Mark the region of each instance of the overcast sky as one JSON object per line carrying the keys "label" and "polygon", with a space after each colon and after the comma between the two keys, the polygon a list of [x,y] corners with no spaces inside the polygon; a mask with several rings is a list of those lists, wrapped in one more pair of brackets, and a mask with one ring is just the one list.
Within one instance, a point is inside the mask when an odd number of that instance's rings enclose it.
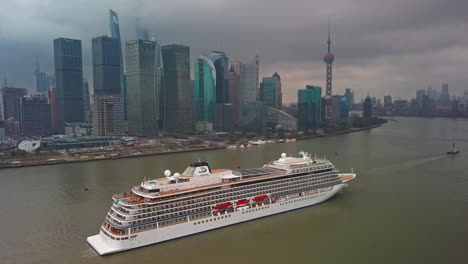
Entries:
{"label": "overcast sky", "polygon": [[0,10],[0,77],[7,76],[8,80],[15,85],[33,90],[33,76],[36,54],[44,71],[53,71],[53,39],[59,37],[82,39],[85,78],[92,80],[91,50],[91,38],[108,33],[108,9],[113,9],[119,14],[122,40],[135,39],[135,18],[139,16],[150,32],[155,32],[162,45],[176,43],[191,46],[192,65],[196,56],[208,53],[212,50],[224,50],[232,60],[245,60],[254,55],[259,54],[261,77],[270,76],[276,71],[282,76],[284,102],[296,102],[297,90],[308,84],[325,86],[325,65],[322,59],[325,53],[329,15],[332,22],[332,50],[335,55],[333,74],[333,94],[343,94],[345,88],[353,88],[358,99],[370,92],[371,96],[393,95],[394,99],[414,96],[416,89],[434,88],[440,89],[443,82],[448,83],[450,92],[460,95],[468,88],[468,0],[462,0],[240,0],[75,0],[71,1],[55,0],[14,0],[2,2]]}

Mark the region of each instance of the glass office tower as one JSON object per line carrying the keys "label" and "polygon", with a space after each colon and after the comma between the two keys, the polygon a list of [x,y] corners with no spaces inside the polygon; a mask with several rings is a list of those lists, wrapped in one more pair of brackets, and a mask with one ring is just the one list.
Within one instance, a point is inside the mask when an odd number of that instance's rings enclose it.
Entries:
{"label": "glass office tower", "polygon": [[55,65],[56,87],[57,111],[57,126],[59,133],[64,133],[65,122],[71,123],[78,122],[84,122],[84,106],[82,58],[81,40],[62,38],[54,39],[54,55]]}
{"label": "glass office tower", "polygon": [[311,86],[307,85],[306,89],[302,89],[298,90],[298,130],[304,130],[311,129],[320,127],[321,123],[321,100],[322,102],[321,93],[321,87],[317,86]]}
{"label": "glass office tower", "polygon": [[195,122],[200,122],[204,121],[209,122],[214,122],[214,108],[216,101],[216,96],[217,92],[216,85],[216,72],[215,67],[213,63],[208,57],[200,56],[195,63],[195,78],[194,91],[193,98],[194,96],[195,118]]}
{"label": "glass office tower", "polygon": [[133,136],[152,137],[158,135],[157,122],[157,114],[156,110],[157,104],[154,69],[155,57],[155,42],[143,40],[134,40],[126,43],[126,62],[127,98],[126,96],[127,108],[128,134]]}
{"label": "glass office tower", "polygon": [[164,100],[165,104],[164,111],[164,130],[170,132],[188,132],[192,131],[192,92],[190,74],[190,48],[187,46],[171,44],[173,45],[162,46],[161,49],[164,67]]}

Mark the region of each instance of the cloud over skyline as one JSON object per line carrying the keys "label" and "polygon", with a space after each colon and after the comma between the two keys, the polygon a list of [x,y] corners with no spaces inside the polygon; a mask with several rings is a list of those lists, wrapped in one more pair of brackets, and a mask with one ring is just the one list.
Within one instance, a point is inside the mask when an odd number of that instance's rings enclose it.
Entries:
{"label": "cloud over skyline", "polygon": [[232,60],[243,60],[258,54],[261,60],[260,65],[261,77],[271,76],[276,71],[282,76],[285,102],[296,101],[297,90],[308,84],[325,86],[325,65],[322,58],[326,51],[327,25],[329,15],[332,21],[332,48],[335,55],[333,93],[342,94],[345,88],[354,88],[357,99],[369,93],[378,97],[391,93],[395,98],[414,96],[416,89],[434,88],[439,90],[443,82],[449,83],[450,92],[461,95],[468,86],[468,16],[468,1],[456,0],[401,0],[387,1],[353,0],[346,1],[332,0],[289,1],[269,0],[246,1],[196,0],[191,1],[169,0],[152,1],[148,0],[127,1],[121,0],[79,0],[75,1],[43,0],[19,0],[3,3],[0,12],[0,77],[6,76],[14,85],[33,89],[34,56],[38,56],[43,70],[53,71],[53,38],[66,37],[82,40],[85,78],[92,80],[91,50],[91,38],[108,33],[107,23],[108,9],[113,9],[119,14],[123,41],[135,39],[136,17],[151,32],[155,32],[162,45],[176,43],[190,46],[192,61],[199,55],[208,53],[212,50],[224,50]]}

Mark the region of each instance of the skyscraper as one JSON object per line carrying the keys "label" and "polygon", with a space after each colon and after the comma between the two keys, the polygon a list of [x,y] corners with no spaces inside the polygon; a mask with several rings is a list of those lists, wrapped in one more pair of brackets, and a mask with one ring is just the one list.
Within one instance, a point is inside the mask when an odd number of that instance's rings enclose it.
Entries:
{"label": "skyscraper", "polygon": [[450,95],[448,89],[448,84],[443,84],[442,87],[442,91],[440,97],[439,104],[442,106],[447,107],[451,106],[451,102]]}
{"label": "skyscraper", "polygon": [[333,124],[337,124],[340,123],[341,119],[341,101],[340,101],[342,96],[338,95],[334,95],[331,97],[330,108],[330,116],[328,121]]}
{"label": "skyscraper", "polygon": [[242,63],[240,66],[239,83],[239,103],[254,102],[257,100],[259,87],[259,57],[257,56],[252,59],[246,63]]}
{"label": "skyscraper", "polygon": [[39,60],[38,62],[38,57],[36,57],[36,69],[34,75],[35,87],[36,91],[40,93],[44,93],[50,88],[54,85],[54,74],[49,72],[42,72],[40,69]]}
{"label": "skyscraper", "polygon": [[116,12],[110,9],[109,12],[109,35],[111,38],[118,39],[119,48],[120,54],[120,73],[121,89],[123,98],[124,108],[124,115],[126,121],[127,119],[127,111],[126,98],[127,92],[126,83],[126,79],[123,60],[122,47],[122,39],[121,41],[119,22],[118,16]]}
{"label": "skyscraper", "polygon": [[92,49],[93,71],[94,94],[122,94],[121,85],[121,77],[120,40],[118,39],[105,36],[92,38]]}
{"label": "skyscraper", "polygon": [[93,127],[92,134],[95,136],[120,136],[125,135],[124,114],[124,109],[122,100],[122,96],[119,94],[93,94]]}
{"label": "skyscraper", "polygon": [[351,88],[347,88],[345,89],[345,93],[344,95],[347,99],[348,103],[350,107],[354,104],[354,94],[351,90]]}
{"label": "skyscraper", "polygon": [[83,122],[84,120],[83,80],[82,63],[82,57],[81,40],[68,39],[64,38],[59,38],[54,40],[54,55],[55,65],[56,85],[57,115],[58,129],[59,133],[65,133],[65,122]]}
{"label": "skyscraper", "polygon": [[276,95],[275,100],[275,106],[273,106],[277,109],[282,109],[282,87],[280,75],[276,72],[275,72],[272,77],[275,79],[275,91]]}
{"label": "skyscraper", "polygon": [[298,90],[298,130],[306,130],[321,127],[321,112],[322,108],[321,103],[321,87],[317,86],[313,86],[307,85],[306,89],[302,89]]}
{"label": "skyscraper", "polygon": [[164,89],[165,111],[164,122],[164,130],[171,132],[187,132],[192,131],[192,95],[190,73],[190,48],[187,46],[173,44],[161,47],[161,51],[164,65],[164,80],[165,84]]}
{"label": "skyscraper", "polygon": [[142,40],[150,40],[149,36],[149,32],[146,26],[146,25],[143,24],[140,17],[136,17],[135,24],[136,27],[135,28],[136,38]]}
{"label": "skyscraper", "polygon": [[232,104],[233,119],[233,123],[235,125],[233,126],[238,125],[239,119],[239,79],[240,67],[241,63],[239,62],[233,62],[230,69],[229,73],[228,92],[228,102]]}
{"label": "skyscraper", "polygon": [[157,107],[155,85],[154,65],[155,59],[155,42],[143,40],[134,40],[126,43],[126,77],[128,90],[126,100],[128,108],[127,107],[128,135],[150,137],[158,135],[157,122]]}
{"label": "skyscraper", "polygon": [[216,70],[216,103],[226,103],[228,96],[228,89],[229,67],[229,60],[225,53],[221,51],[212,51],[210,58],[213,62],[214,66]]}
{"label": "skyscraper", "polygon": [[267,115],[266,116],[267,107],[265,103],[258,101],[253,102],[246,102],[241,104],[240,109],[240,117],[239,126],[242,131],[249,132],[254,132],[261,133],[265,132],[266,127]]}
{"label": "skyscraper", "polygon": [[269,77],[264,77],[261,84],[260,85],[260,96],[259,101],[265,102],[267,106],[271,107],[276,108],[277,104],[277,94],[276,90],[277,86],[276,84],[277,78]]}
{"label": "skyscraper", "polygon": [[363,118],[371,118],[372,116],[372,106],[373,106],[371,97],[369,96],[367,96],[363,104]]}
{"label": "skyscraper", "polygon": [[57,113],[56,94],[56,89],[53,87],[48,89],[46,94],[48,102],[51,108],[51,130],[52,134],[54,134],[58,133],[57,128]]}
{"label": "skyscraper", "polygon": [[423,99],[426,94],[426,90],[422,89],[420,89],[416,91],[416,102],[418,103],[419,107],[422,107],[423,105]]}
{"label": "skyscraper", "polygon": [[388,96],[384,96],[384,109],[385,115],[391,115],[392,111],[392,96],[390,95],[386,95]]}
{"label": "skyscraper", "polygon": [[194,102],[195,122],[200,122],[204,121],[209,122],[214,122],[214,115],[217,91],[217,76],[215,67],[212,61],[208,58],[203,56],[199,56],[195,63],[195,72],[194,95],[193,93]]}
{"label": "skyscraper", "polygon": [[89,82],[85,79],[83,79],[83,91],[84,109],[85,121],[86,123],[90,123],[91,120],[90,115],[91,117],[90,97],[89,86]]}
{"label": "skyscraper", "polygon": [[94,89],[93,102],[93,114],[92,118],[93,126],[93,135],[98,136],[112,136],[123,135],[125,131],[124,126],[124,105],[121,86],[120,43],[120,39],[103,36],[92,39]]}
{"label": "skyscraper", "polygon": [[164,90],[164,86],[165,84],[164,79],[163,60],[162,62],[161,46],[155,36],[153,36],[153,41],[155,41],[155,81],[157,104],[158,104],[157,109],[158,126],[159,130],[163,130],[164,110],[165,103]]}
{"label": "skyscraper", "polygon": [[332,66],[334,59],[334,55],[331,51],[330,23],[329,21],[328,39],[327,44],[328,50],[324,57],[324,61],[326,64],[326,85],[325,106],[325,121],[329,121],[331,117],[331,111],[332,79]]}
{"label": "skyscraper", "polygon": [[20,128],[20,133],[24,136],[47,136],[52,134],[52,125],[51,106],[48,102],[47,97],[41,94],[31,95],[19,98],[18,99],[19,122]]}
{"label": "skyscraper", "polygon": [[4,87],[2,89],[3,117],[3,121],[11,118],[16,121],[20,120],[19,119],[18,106],[18,98],[24,97],[27,93],[27,89],[26,88]]}
{"label": "skyscraper", "polygon": [[233,112],[232,114],[233,109],[232,104],[228,103],[223,103],[225,104],[216,104],[214,108],[214,118],[213,127],[215,131],[220,132],[228,132],[232,131],[234,127],[233,118]]}

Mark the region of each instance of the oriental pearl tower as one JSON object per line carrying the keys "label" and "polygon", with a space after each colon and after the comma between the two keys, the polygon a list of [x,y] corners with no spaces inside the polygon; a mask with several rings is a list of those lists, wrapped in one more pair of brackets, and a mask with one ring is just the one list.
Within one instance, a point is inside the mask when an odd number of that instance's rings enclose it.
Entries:
{"label": "oriental pearl tower", "polygon": [[325,55],[323,59],[326,64],[326,94],[324,98],[325,106],[325,121],[329,122],[331,117],[331,113],[332,85],[332,64],[334,60],[334,56],[331,52],[331,48],[330,27],[330,19],[329,22],[328,39],[327,43],[328,47],[328,51]]}

